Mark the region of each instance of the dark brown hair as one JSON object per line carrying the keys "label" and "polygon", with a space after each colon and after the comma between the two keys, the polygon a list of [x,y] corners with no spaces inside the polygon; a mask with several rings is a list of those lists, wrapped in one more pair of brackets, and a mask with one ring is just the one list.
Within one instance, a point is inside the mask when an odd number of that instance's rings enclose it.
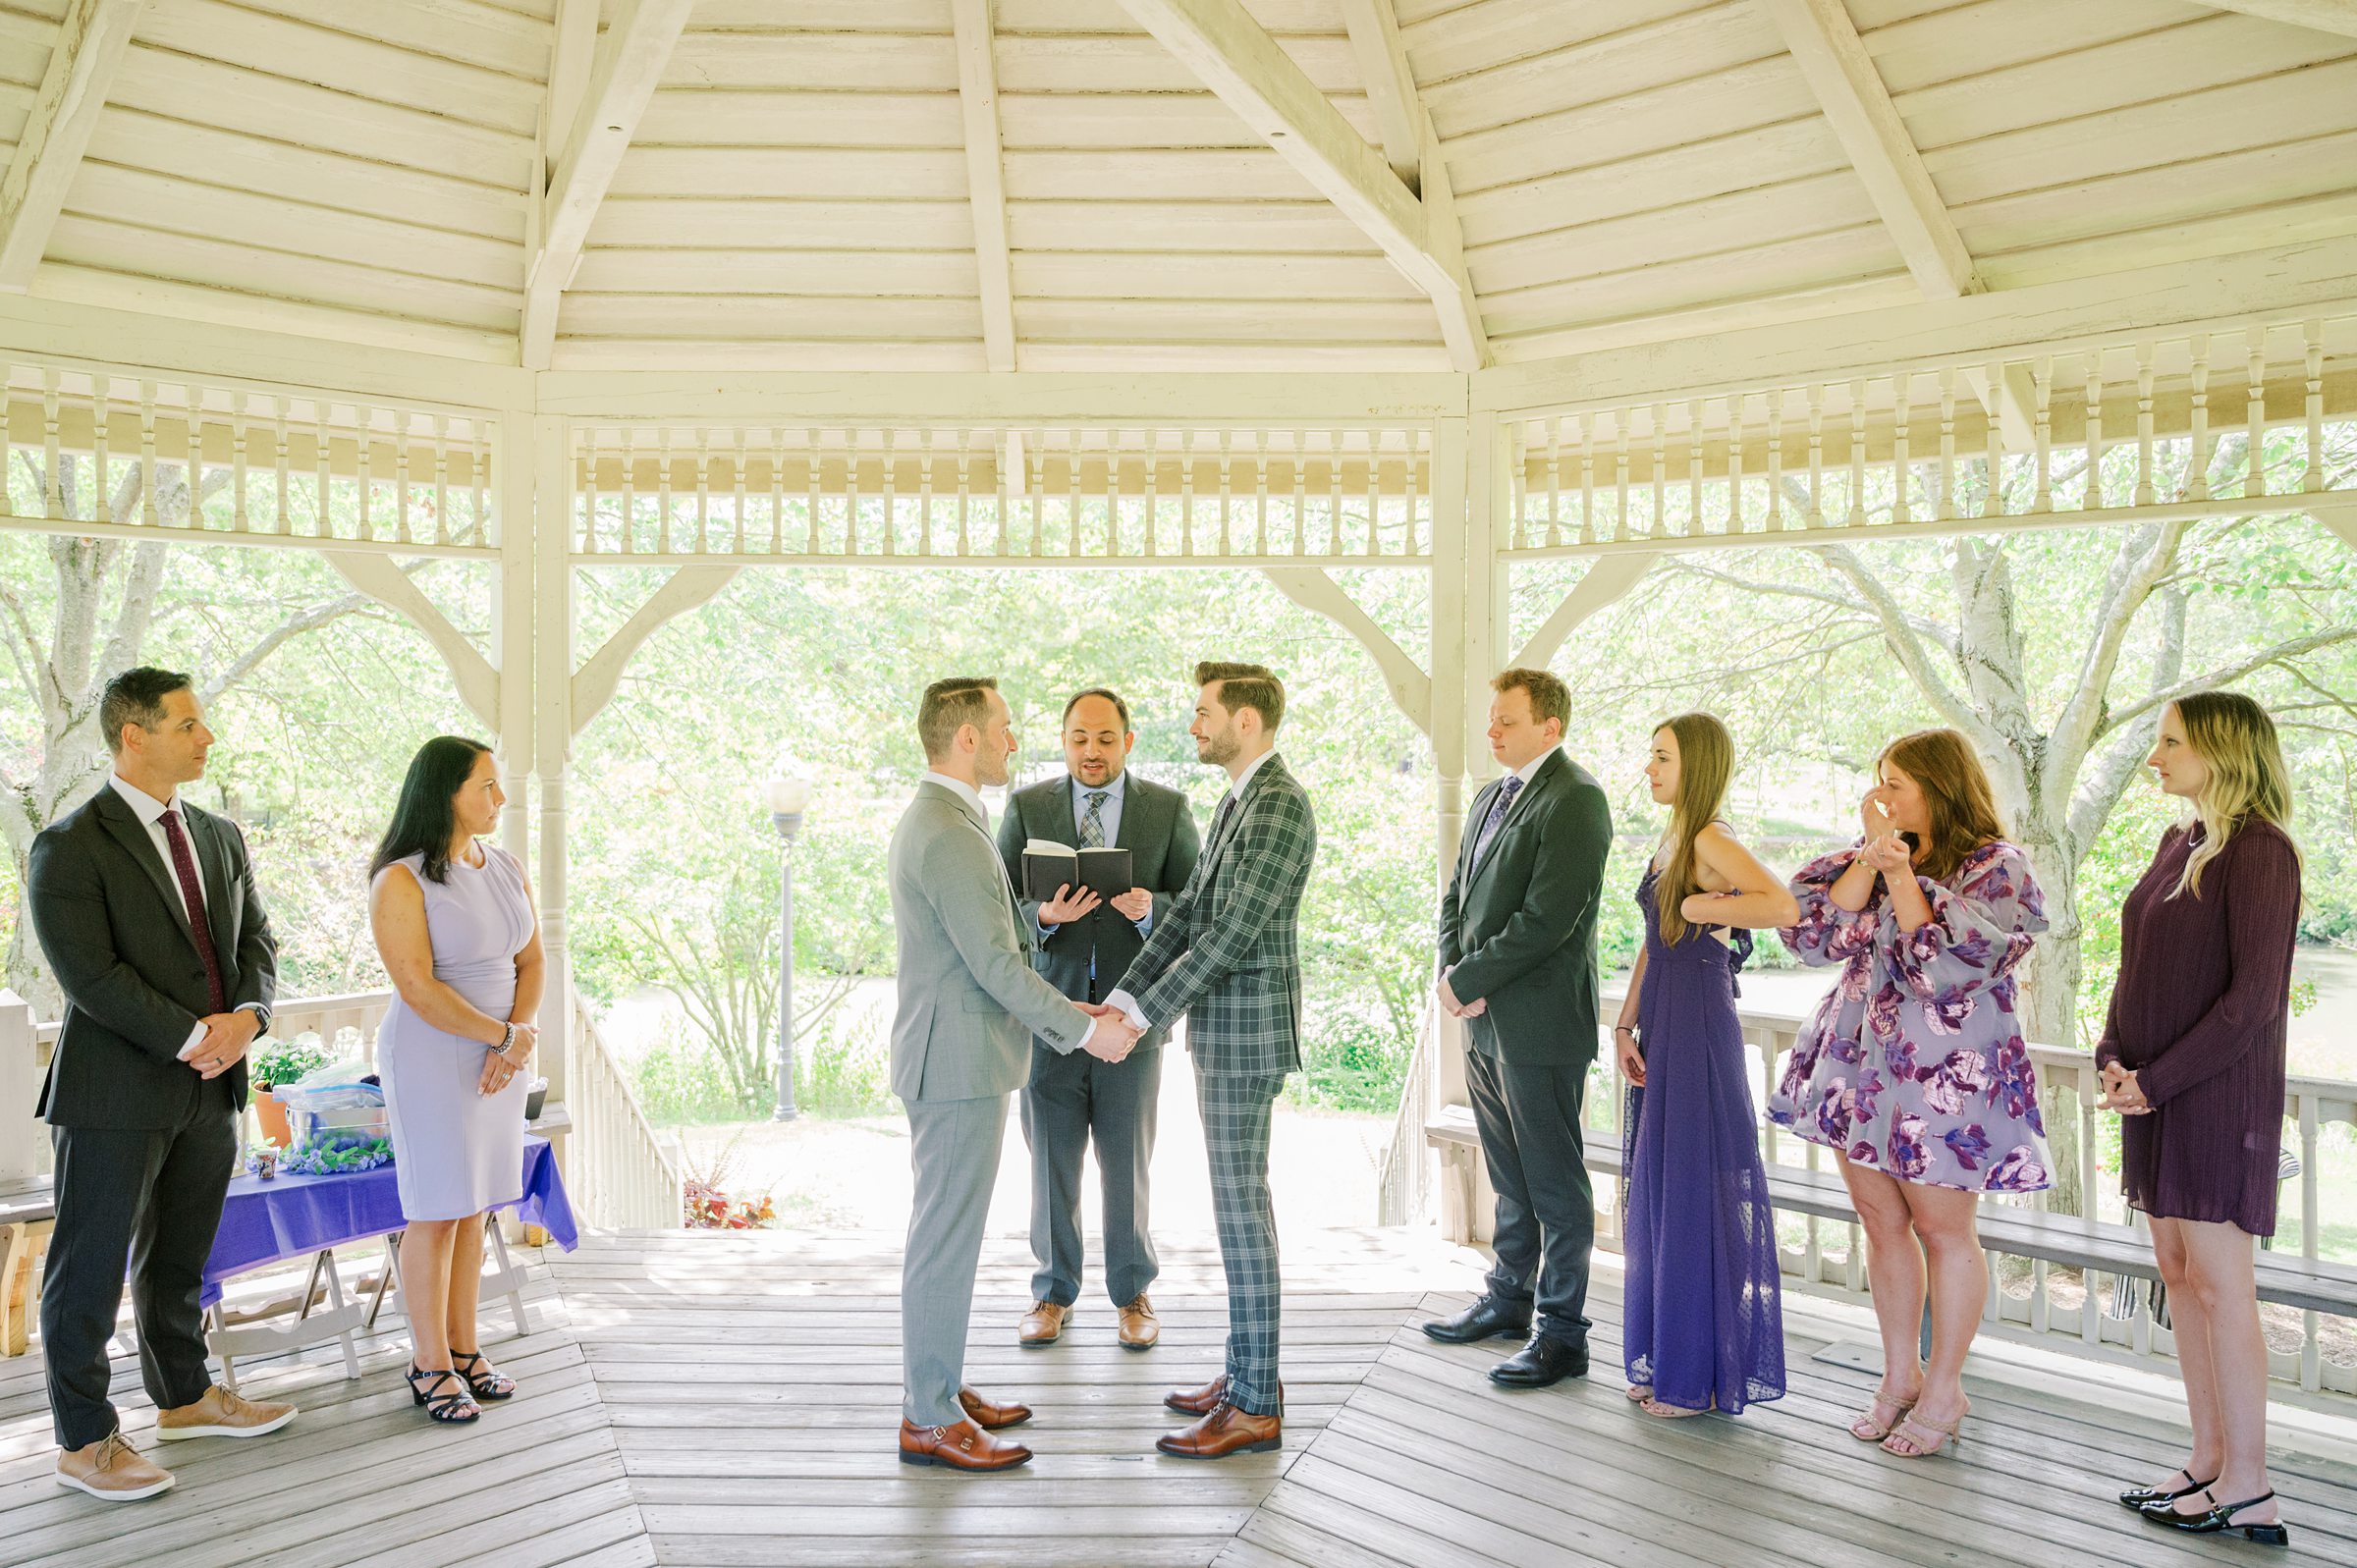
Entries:
{"label": "dark brown hair", "polygon": [[1079,701],[1093,697],[1108,700],[1114,705],[1120,718],[1123,730],[1126,732],[1132,729],[1130,711],[1123,698],[1111,689],[1102,687],[1084,689],[1075,693],[1069,699],[1063,714],[1063,722],[1069,727],[1071,712]]}
{"label": "dark brown hair", "polygon": [[1534,721],[1541,724],[1552,718],[1567,730],[1570,713],[1570,697],[1566,683],[1547,670],[1516,667],[1501,672],[1491,682],[1493,690],[1501,694],[1508,690],[1521,689],[1527,693]]}
{"label": "dark brown hair", "polygon": [[928,761],[937,759],[947,754],[959,729],[969,723],[979,728],[986,724],[989,710],[986,692],[997,688],[996,676],[961,676],[934,681],[923,690],[916,728]]}
{"label": "dark brown hair", "polygon": [[135,724],[151,732],[166,722],[164,698],[175,691],[192,688],[192,677],[185,674],[144,666],[124,671],[108,682],[100,702],[99,723],[109,754],[119,754],[122,748],[122,730],[126,725]]}
{"label": "dark brown hair", "polygon": [[1249,708],[1260,716],[1265,730],[1273,734],[1281,724],[1286,703],[1282,680],[1266,667],[1257,664],[1206,661],[1197,664],[1194,674],[1197,686],[1219,683],[1218,702],[1232,713]]}
{"label": "dark brown hair", "polygon": [[1912,778],[1924,793],[1929,819],[1925,841],[1915,857],[1915,870],[1935,882],[1946,882],[1975,849],[2005,835],[1986,770],[1967,737],[1953,729],[1931,729],[1910,733],[1891,742],[1876,759],[1877,781],[1886,762]]}

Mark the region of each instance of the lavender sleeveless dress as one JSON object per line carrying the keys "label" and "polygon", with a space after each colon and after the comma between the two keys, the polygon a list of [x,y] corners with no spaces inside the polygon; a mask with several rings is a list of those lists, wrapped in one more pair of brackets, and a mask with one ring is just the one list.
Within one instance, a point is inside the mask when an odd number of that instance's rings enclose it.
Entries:
{"label": "lavender sleeveless dress", "polygon": [[[465,1218],[521,1197],[526,1079],[521,1072],[496,1094],[484,1096],[476,1089],[490,1047],[435,1028],[396,998],[385,1016],[378,1039],[378,1073],[386,1094],[399,1193],[405,1217],[413,1221]],[[516,955],[528,942],[534,924],[521,867],[511,854],[487,842],[479,868],[453,861],[442,884],[424,878],[418,854],[401,859],[423,891],[435,976],[490,1017],[506,1019],[516,997]]]}
{"label": "lavender sleeveless dress", "polygon": [[1664,943],[1658,926],[1657,868],[1648,871],[1638,890],[1647,953],[1637,1017],[1647,1084],[1628,1090],[1623,1171],[1625,1176],[1623,1354],[1629,1382],[1653,1387],[1656,1401],[1680,1408],[1732,1413],[1785,1393],[1779,1257],[1735,1001],[1735,974],[1752,947],[1748,932],[1738,932],[1732,950],[1711,929],[1690,927],[1675,946]]}

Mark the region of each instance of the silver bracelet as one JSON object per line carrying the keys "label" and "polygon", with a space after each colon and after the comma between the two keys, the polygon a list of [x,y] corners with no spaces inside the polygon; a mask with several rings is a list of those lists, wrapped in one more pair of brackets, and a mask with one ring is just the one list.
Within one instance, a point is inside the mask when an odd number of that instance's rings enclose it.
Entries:
{"label": "silver bracelet", "polygon": [[516,1036],[516,1029],[513,1021],[503,1025],[504,1031],[502,1041],[494,1048],[495,1052],[504,1057],[508,1055]]}

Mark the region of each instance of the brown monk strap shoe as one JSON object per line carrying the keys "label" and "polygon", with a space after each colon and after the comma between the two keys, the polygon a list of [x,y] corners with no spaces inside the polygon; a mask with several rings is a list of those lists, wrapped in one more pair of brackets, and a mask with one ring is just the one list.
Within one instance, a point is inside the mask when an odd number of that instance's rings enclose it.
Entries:
{"label": "brown monk strap shoe", "polygon": [[[1167,1407],[1179,1413],[1197,1416],[1207,1416],[1224,1401],[1227,1388],[1227,1377],[1223,1375],[1201,1387],[1174,1390],[1167,1394],[1164,1402]],[[1279,1402],[1282,1410],[1284,1387],[1279,1383]]]}
{"label": "brown monk strap shoe", "polygon": [[136,1451],[119,1432],[82,1448],[61,1450],[56,1469],[56,1481],[104,1501],[117,1502],[138,1500],[172,1488],[175,1477]]}
{"label": "brown monk strap shoe", "polygon": [[1027,1422],[1033,1414],[1030,1408],[1019,1403],[993,1403],[968,1387],[960,1387],[958,1396],[959,1405],[974,1424],[987,1432],[1000,1430]]}
{"label": "brown monk strap shoe", "polygon": [[1021,1465],[1032,1457],[1031,1450],[1019,1443],[996,1438],[968,1420],[945,1427],[919,1427],[904,1419],[899,1435],[901,1463],[911,1465],[935,1465],[959,1471],[982,1472],[1006,1470]]}
{"label": "brown monk strap shoe", "polygon": [[157,1440],[178,1440],[208,1436],[250,1437],[274,1432],[292,1422],[298,1411],[292,1403],[251,1401],[214,1384],[195,1403],[157,1412]]}
{"label": "brown monk strap shoe", "polygon": [[1159,1323],[1148,1297],[1142,1292],[1120,1310],[1119,1343],[1126,1350],[1139,1351],[1151,1348],[1159,1338]]}
{"label": "brown monk strap shoe", "polygon": [[1018,1343],[1024,1348],[1040,1348],[1057,1343],[1071,1315],[1071,1307],[1042,1300],[1037,1302],[1022,1320],[1018,1328]]}
{"label": "brown monk strap shoe", "polygon": [[1223,1401],[1190,1427],[1156,1439],[1158,1451],[1177,1457],[1211,1460],[1235,1454],[1277,1451],[1282,1447],[1282,1418],[1252,1415]]}

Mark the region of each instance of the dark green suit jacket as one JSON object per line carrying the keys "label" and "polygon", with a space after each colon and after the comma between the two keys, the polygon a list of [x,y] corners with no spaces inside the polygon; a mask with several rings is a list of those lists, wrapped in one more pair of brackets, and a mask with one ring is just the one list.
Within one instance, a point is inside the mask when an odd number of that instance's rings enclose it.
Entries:
{"label": "dark green suit jacket", "polygon": [[1477,865],[1473,859],[1480,832],[1505,782],[1494,781],[1477,794],[1467,816],[1456,866],[1442,898],[1439,933],[1440,962],[1459,1002],[1487,1000],[1486,1012],[1466,1021],[1472,1048],[1519,1066],[1583,1066],[1597,1054],[1599,983],[1596,928],[1612,830],[1607,798],[1593,777],[1558,750],[1541,765]]}

